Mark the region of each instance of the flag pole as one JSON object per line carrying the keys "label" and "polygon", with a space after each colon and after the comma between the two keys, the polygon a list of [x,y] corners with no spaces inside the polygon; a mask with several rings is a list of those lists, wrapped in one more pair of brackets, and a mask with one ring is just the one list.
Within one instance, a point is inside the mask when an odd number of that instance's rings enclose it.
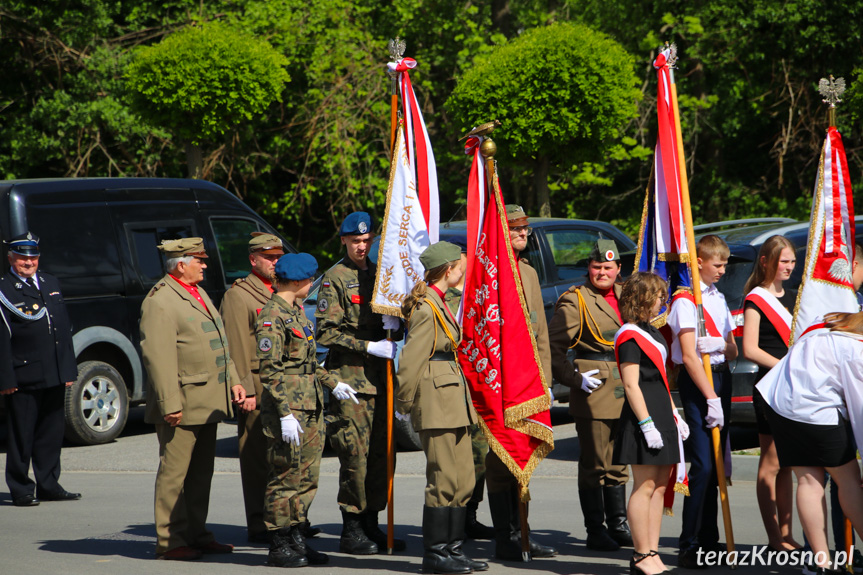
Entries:
{"label": "flag pole", "polygon": [[[393,554],[394,542],[394,479],[395,449],[393,429],[394,407],[394,362],[391,358],[386,363],[386,389],[387,429],[386,433],[387,467],[387,555]],[[398,72],[387,69],[387,72],[391,79],[391,153],[390,160],[396,152],[395,147],[395,139],[398,123]],[[388,42],[388,49],[390,57],[396,62],[402,58],[406,45],[398,36]],[[387,341],[393,341],[392,330],[387,330]]]}
{"label": "flag pole", "polygon": [[[678,101],[674,70],[674,64],[677,60],[675,47],[673,61],[669,62],[671,101],[677,135],[677,147],[680,178],[681,201],[692,282],[692,290],[698,314],[699,328],[699,336],[705,336],[706,332],[700,285],[700,271],[697,264],[697,253],[694,235],[692,215],[681,129]],[[727,549],[730,554],[735,549],[724,463],[724,448],[721,444],[719,427],[713,427],[712,431],[713,449],[722,509]],[[708,354],[702,354],[702,360],[708,382],[713,387],[713,378]],[[733,570],[737,566],[736,561],[730,565]]]}

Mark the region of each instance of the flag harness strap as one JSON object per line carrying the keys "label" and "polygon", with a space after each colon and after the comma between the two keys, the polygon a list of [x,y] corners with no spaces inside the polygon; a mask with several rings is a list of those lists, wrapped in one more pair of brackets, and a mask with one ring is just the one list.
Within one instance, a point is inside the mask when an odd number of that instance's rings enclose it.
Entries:
{"label": "flag harness strap", "polygon": [[597,342],[603,345],[614,347],[614,342],[606,340],[600,335],[601,331],[597,322],[587,307],[580,289],[576,289],[575,293],[577,297],[580,315],[580,323],[578,336],[573,344],[568,349],[572,349],[580,342],[585,324],[591,334]]}

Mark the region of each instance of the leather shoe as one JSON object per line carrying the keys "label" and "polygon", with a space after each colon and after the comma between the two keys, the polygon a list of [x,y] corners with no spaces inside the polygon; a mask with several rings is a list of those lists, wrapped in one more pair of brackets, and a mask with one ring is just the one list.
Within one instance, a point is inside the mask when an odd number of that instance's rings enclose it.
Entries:
{"label": "leather shoe", "polygon": [[[685,569],[707,569],[707,564],[698,561],[698,547],[693,547],[686,550],[682,550],[678,552],[678,567]],[[703,561],[703,554],[702,559]]]}
{"label": "leather shoe", "polygon": [[40,499],[46,501],[68,501],[81,499],[81,494],[69,492],[64,489],[62,489],[55,493],[50,493],[46,494],[40,493]]}
{"label": "leather shoe", "polygon": [[20,497],[13,498],[13,505],[20,507],[35,506],[39,505],[40,501],[35,495],[31,494],[27,494]]}
{"label": "leather shoe", "polygon": [[204,554],[228,554],[233,552],[234,546],[230,544],[225,544],[214,541],[209,541],[211,542],[201,545],[195,545],[194,548]]}
{"label": "leather shoe", "polygon": [[181,546],[172,549],[158,556],[158,559],[165,560],[187,561],[200,559],[202,555],[202,551],[188,546]]}

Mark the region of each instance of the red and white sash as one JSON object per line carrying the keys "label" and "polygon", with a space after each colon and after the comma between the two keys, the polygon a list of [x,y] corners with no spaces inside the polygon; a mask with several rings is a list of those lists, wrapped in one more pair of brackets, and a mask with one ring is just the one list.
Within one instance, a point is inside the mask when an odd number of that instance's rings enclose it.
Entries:
{"label": "red and white sash", "polygon": [[[705,322],[705,326],[709,335],[713,337],[723,337],[709,313],[706,306],[702,306],[702,309]],[[673,305],[676,300],[681,299],[685,299],[695,304],[695,299],[693,294],[689,291],[681,291],[673,296],[671,303]]]}
{"label": "red and white sash", "polygon": [[767,318],[778,333],[785,345],[788,346],[791,333],[791,329],[792,315],[779,301],[776,297],[763,287],[757,286],[745,297],[745,302],[752,302]]}
{"label": "red and white sash", "polygon": [[[645,331],[633,323],[625,323],[615,335],[614,342],[615,357],[620,370],[619,347],[626,341],[633,340],[658,369],[668,392],[671,397],[666,368],[666,364],[668,356],[668,350]],[[684,455],[683,440],[678,429],[677,435],[680,460],[671,473],[665,495],[664,507],[666,515],[671,515],[674,493],[679,492],[689,496],[688,481]],[[678,416],[675,412],[675,421]]]}

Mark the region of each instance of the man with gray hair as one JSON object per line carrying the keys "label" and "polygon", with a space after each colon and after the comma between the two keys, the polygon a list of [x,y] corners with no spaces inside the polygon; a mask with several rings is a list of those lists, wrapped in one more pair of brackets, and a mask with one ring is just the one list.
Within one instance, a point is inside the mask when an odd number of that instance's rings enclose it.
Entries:
{"label": "man with gray hair", "polygon": [[201,558],[202,554],[231,553],[234,546],[217,542],[205,526],[214,465],[217,424],[229,414],[232,402],[243,403],[246,395],[228,351],[227,337],[220,314],[205,292],[197,287],[203,276],[207,257],[201,237],[162,241],[158,249],[166,255],[168,272],[149,292],[142,305],[140,327],[142,356],[147,374],[147,401],[145,421],[155,424],[159,445],[160,462],[155,484],[155,522],[157,537],[157,558],[169,560],[189,560]]}

